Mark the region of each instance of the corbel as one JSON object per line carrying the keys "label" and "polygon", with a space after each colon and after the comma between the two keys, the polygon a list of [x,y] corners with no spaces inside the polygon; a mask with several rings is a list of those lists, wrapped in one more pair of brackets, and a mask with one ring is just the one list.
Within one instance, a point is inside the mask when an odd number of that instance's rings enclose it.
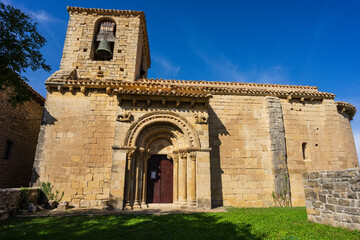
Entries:
{"label": "corbel", "polygon": [[73,95],[74,91],[74,87],[73,86],[69,86],[69,90]]}
{"label": "corbel", "polygon": [[57,88],[60,93],[62,93],[63,88],[62,85],[58,85]]}
{"label": "corbel", "polygon": [[292,92],[287,98],[287,102],[291,102],[292,98]]}
{"label": "corbel", "polygon": [[111,87],[106,87],[106,93],[110,95],[111,93]]}
{"label": "corbel", "polygon": [[85,94],[86,90],[86,86],[80,86],[80,89],[81,93]]}
{"label": "corbel", "polygon": [[181,101],[180,100],[176,100],[176,107],[179,108],[181,103]]}

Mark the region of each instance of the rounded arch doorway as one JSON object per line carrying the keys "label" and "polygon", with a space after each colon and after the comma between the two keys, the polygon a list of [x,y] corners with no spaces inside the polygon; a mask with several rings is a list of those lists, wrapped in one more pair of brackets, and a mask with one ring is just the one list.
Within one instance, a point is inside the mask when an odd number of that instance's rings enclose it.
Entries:
{"label": "rounded arch doorway", "polygon": [[193,152],[191,155],[188,149],[196,149],[200,148],[199,139],[196,132],[187,121],[172,113],[148,114],[132,124],[128,132],[124,144],[134,149],[128,152],[127,157],[124,202],[124,207],[129,206],[132,208],[137,207],[141,207],[149,203],[181,203],[181,205],[186,205],[190,202],[195,203],[195,179],[196,167],[195,160],[196,156]]}

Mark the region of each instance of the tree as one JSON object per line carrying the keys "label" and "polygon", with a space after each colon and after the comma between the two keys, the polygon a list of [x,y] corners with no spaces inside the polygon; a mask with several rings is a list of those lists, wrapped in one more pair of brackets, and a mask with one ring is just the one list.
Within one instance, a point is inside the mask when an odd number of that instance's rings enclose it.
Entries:
{"label": "tree", "polygon": [[0,91],[4,91],[6,89],[11,89],[13,90],[9,97],[8,101],[14,106],[18,104],[31,99],[31,93],[25,85],[24,82],[29,81],[22,74],[30,68],[33,71],[40,69],[50,72],[51,67],[45,63],[45,60],[39,50],[45,45],[46,39],[38,33],[37,24],[33,21],[31,17],[10,5],[6,5],[0,2],[0,27],[1,31],[0,36]]}

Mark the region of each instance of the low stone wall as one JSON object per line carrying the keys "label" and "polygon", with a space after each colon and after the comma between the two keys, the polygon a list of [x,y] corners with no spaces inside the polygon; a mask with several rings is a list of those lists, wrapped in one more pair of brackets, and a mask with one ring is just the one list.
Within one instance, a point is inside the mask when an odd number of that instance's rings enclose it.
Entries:
{"label": "low stone wall", "polygon": [[308,216],[308,220],[323,224],[329,224],[336,227],[344,227],[352,229],[360,229],[360,168],[352,169],[332,171],[323,171],[307,173],[303,174],[304,180],[304,188],[306,200],[306,205]]}
{"label": "low stone wall", "polygon": [[[24,189],[18,188],[6,188],[4,189],[0,189],[0,220],[5,219],[10,216],[14,212],[22,207],[27,207],[26,204],[30,202],[33,203],[37,203],[39,195],[39,188],[28,188]],[[24,202],[24,206],[21,206],[23,200]],[[22,195],[21,191],[26,191]],[[27,199],[22,199],[22,198],[26,198]]]}

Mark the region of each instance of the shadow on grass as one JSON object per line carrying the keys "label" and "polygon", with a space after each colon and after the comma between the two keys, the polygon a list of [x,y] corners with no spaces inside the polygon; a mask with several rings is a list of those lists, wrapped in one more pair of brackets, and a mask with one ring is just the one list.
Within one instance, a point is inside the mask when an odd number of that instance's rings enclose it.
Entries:
{"label": "shadow on grass", "polygon": [[262,239],[262,236],[258,236],[251,233],[251,225],[243,223],[234,224],[224,220],[218,216],[210,214],[181,214],[177,215],[163,215],[159,216],[149,215],[128,215],[106,216],[87,216],[65,217],[29,218],[20,219],[14,218],[4,222],[0,223],[0,239],[153,239],[246,239]]}

